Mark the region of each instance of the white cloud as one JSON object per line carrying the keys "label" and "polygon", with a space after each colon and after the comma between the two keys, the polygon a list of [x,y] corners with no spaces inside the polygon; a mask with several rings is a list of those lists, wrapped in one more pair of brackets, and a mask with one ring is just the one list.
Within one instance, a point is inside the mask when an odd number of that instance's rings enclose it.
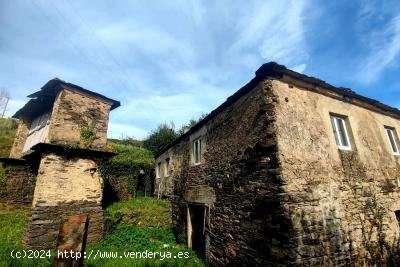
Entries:
{"label": "white cloud", "polygon": [[302,73],[303,73],[306,68],[306,64],[299,64],[301,65],[297,65],[293,67],[290,67],[291,69],[297,72]]}
{"label": "white cloud", "polygon": [[179,39],[166,31],[155,26],[145,25],[138,25],[137,23],[130,21],[132,22],[119,22],[96,30],[96,35],[108,45],[106,46],[113,47],[115,52],[124,55],[132,54],[133,59],[135,57],[135,53],[143,53],[154,58],[167,57],[170,62],[175,62],[179,64],[191,62],[195,59],[196,54],[188,41],[183,39]]}
{"label": "white cloud", "polygon": [[256,4],[253,12],[249,12],[249,15],[241,19],[238,25],[241,32],[237,41],[232,47],[235,52],[246,49],[256,49],[264,60],[269,61],[273,61],[290,66],[297,65],[303,65],[308,59],[309,55],[307,49],[303,19],[305,6],[305,2],[300,0],[297,1],[287,0],[273,2],[267,1],[262,4]]}
{"label": "white cloud", "polygon": [[130,137],[138,139],[144,139],[150,133],[144,129],[127,124],[125,124],[110,122],[109,125],[108,130],[108,134],[107,134],[109,138],[122,139],[128,137]]}
{"label": "white cloud", "polygon": [[379,29],[371,33],[366,41],[370,46],[369,53],[361,63],[357,77],[360,82],[367,84],[372,83],[378,79],[383,71],[394,64],[400,53],[400,15],[397,15]]}

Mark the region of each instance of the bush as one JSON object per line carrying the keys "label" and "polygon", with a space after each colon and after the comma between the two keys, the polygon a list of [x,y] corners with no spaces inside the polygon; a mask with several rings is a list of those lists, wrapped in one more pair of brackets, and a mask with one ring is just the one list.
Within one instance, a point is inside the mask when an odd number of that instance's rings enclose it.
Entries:
{"label": "bush", "polygon": [[120,200],[126,200],[139,195],[152,195],[153,191],[154,177],[154,161],[153,154],[145,148],[133,146],[128,144],[110,142],[110,145],[113,151],[117,152],[118,154],[107,161],[100,163],[99,170],[104,180],[105,185],[104,190],[104,205],[106,206],[115,201]]}

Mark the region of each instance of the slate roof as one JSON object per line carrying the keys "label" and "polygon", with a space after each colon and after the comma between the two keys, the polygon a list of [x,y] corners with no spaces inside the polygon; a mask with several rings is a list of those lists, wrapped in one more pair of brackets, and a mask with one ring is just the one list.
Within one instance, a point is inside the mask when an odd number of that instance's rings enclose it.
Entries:
{"label": "slate roof", "polygon": [[179,142],[199,129],[227,107],[234,103],[243,96],[250,92],[259,82],[267,78],[271,78],[279,80],[286,76],[302,81],[315,87],[314,91],[339,99],[346,102],[351,102],[355,100],[366,105],[362,105],[365,107],[384,114],[396,117],[396,118],[400,119],[400,110],[382,103],[378,101],[358,94],[348,88],[340,87],[336,87],[320,79],[302,74],[286,68],[284,65],[280,65],[275,62],[270,62],[262,65],[255,73],[256,76],[249,82],[237,91],[224,102],[209,114],[176,140],[168,145],[159,153],[155,156],[157,157]]}
{"label": "slate roof", "polygon": [[105,96],[95,92],[86,89],[71,83],[66,82],[57,78],[54,78],[46,83],[40,90],[27,96],[31,98],[24,106],[13,115],[13,118],[22,118],[30,120],[47,111],[52,108],[54,102],[57,95],[62,89],[66,88],[70,88],[81,92],[85,94],[99,98],[107,102],[111,102],[111,111],[119,106],[120,106],[120,102],[109,98]]}

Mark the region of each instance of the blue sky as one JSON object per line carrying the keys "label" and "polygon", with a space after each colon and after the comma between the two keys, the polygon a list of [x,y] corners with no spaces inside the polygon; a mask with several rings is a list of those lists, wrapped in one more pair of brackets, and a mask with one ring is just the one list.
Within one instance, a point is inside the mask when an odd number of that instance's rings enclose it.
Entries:
{"label": "blue sky", "polygon": [[26,95],[37,90],[50,79],[56,77],[121,101],[122,106],[111,113],[109,136],[118,138],[124,136],[143,138],[160,123],[174,121],[177,128],[188,121],[212,110],[252,78],[256,70],[264,62],[275,61],[295,70],[321,79],[338,86],[349,87],[359,93],[396,107],[400,107],[400,4],[396,1],[308,1],[302,0],[252,1],[76,1],[13,0],[0,2],[0,86],[9,89],[12,99],[6,114],[11,115],[27,101]]}

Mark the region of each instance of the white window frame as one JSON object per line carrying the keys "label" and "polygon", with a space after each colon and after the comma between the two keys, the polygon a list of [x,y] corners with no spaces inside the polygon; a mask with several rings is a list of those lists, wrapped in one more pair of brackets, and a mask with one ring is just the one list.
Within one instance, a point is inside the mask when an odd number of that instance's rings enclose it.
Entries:
{"label": "white window frame", "polygon": [[159,178],[161,177],[161,166],[162,166],[161,162],[158,162],[157,165],[156,173],[157,171],[156,175],[158,179]]}
{"label": "white window frame", "polygon": [[[399,146],[398,147],[397,137],[397,133],[394,127],[385,126],[385,131],[388,138],[389,145],[391,149],[393,155],[400,155]],[[393,140],[393,144],[392,146],[392,142]],[[394,144],[394,148],[393,146]]]}
{"label": "white window frame", "polygon": [[166,165],[165,163],[165,175],[166,177],[170,176],[171,172],[171,158],[166,158],[165,161]]}
{"label": "white window frame", "polygon": [[[200,165],[202,160],[202,145],[201,138],[196,138],[198,139],[193,140],[193,159],[194,165]],[[198,143],[198,151],[196,151],[196,143]],[[198,157],[197,156],[198,154]],[[198,162],[197,160],[198,159]]]}
{"label": "white window frame", "polygon": [[[334,115],[331,114],[330,116],[332,124],[333,129],[333,133],[335,136],[335,141],[337,145],[338,149],[343,150],[352,150],[351,145],[350,139],[348,133],[347,127],[346,118],[340,116]],[[343,123],[344,135],[346,139],[348,145],[344,145],[344,143],[342,139],[342,137],[339,133],[339,124],[338,126],[339,121]]]}

